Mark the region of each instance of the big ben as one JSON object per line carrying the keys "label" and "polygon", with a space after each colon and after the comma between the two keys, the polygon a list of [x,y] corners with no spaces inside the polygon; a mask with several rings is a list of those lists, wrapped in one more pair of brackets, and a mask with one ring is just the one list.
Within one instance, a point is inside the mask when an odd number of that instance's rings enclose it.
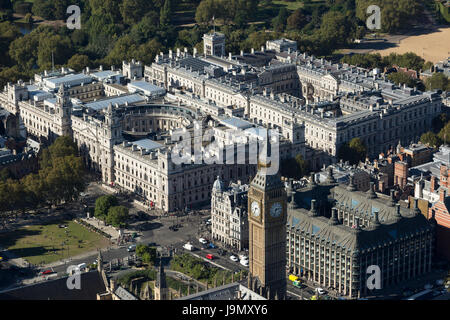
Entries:
{"label": "big ben", "polygon": [[277,298],[282,300],[286,295],[286,231],[287,209],[287,197],[284,185],[280,178],[279,174],[268,174],[267,165],[263,160],[258,163],[258,171],[251,183],[248,194],[249,222],[249,270],[251,276],[258,279],[262,288],[263,294],[271,299]]}

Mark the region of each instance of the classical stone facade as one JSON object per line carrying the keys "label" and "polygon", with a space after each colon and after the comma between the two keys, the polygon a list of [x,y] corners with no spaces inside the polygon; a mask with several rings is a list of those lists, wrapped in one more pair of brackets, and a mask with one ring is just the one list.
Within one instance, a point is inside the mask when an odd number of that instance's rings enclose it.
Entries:
{"label": "classical stone facade", "polygon": [[211,230],[212,238],[216,243],[219,242],[224,246],[232,248],[236,250],[241,251],[248,248],[248,223],[247,200],[248,185],[241,184],[240,181],[233,183],[226,187],[218,176],[212,187],[211,208],[211,219],[212,225]]}

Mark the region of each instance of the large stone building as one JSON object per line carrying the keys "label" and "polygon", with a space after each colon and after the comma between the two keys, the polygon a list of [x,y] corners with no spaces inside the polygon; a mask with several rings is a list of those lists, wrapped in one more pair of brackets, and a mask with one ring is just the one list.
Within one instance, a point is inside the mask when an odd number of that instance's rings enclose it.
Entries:
{"label": "large stone building", "polygon": [[239,180],[237,183],[231,183],[227,188],[219,176],[213,184],[211,202],[211,220],[212,224],[211,229],[212,238],[215,242],[227,247],[240,251],[248,248],[248,214],[246,206],[247,200],[248,185],[242,185]]}
{"label": "large stone building", "polygon": [[318,185],[314,181],[306,188],[289,191],[291,198],[288,211],[287,234],[287,264],[292,272],[320,286],[333,288],[340,294],[354,298],[364,296],[370,293],[366,284],[368,275],[368,267],[374,265],[379,267],[380,271],[382,288],[394,286],[402,281],[413,279],[430,272],[435,248],[434,239],[435,221],[430,222],[421,214],[416,204],[414,208],[409,209],[401,206],[391,199],[387,201],[375,193],[372,185],[368,192],[355,191],[355,185],[343,186],[337,185],[332,174],[326,183]]}
{"label": "large stone building", "polygon": [[[207,201],[214,179],[221,171],[224,181],[235,180],[249,181],[254,166],[236,165],[227,166],[194,164],[180,167],[165,166],[170,154],[178,140],[169,139],[178,128],[187,132],[193,131],[194,122],[204,118],[203,130],[211,129],[222,146],[236,144],[235,138],[262,137],[259,133],[262,128],[275,129],[280,135],[280,157],[284,159],[301,154],[314,170],[333,161],[340,147],[357,136],[367,145],[369,157],[391,149],[400,141],[404,144],[417,139],[441,109],[442,98],[435,92],[421,92],[407,88],[400,88],[389,82],[377,72],[329,62],[283,48],[294,44],[286,40],[270,43],[278,47],[273,50],[262,49],[238,55],[224,55],[224,38],[217,34],[204,37],[211,40],[211,54],[198,55],[195,49],[192,55],[186,50],[159,54],[149,67],[135,61],[123,62],[122,69],[92,71],[87,68],[80,74],[64,68],[59,71],[36,74],[32,83],[7,84],[0,96],[0,105],[18,119],[18,128],[24,127],[29,135],[45,143],[50,143],[58,136],[69,135],[74,138],[88,167],[99,173],[103,182],[136,192],[156,207],[166,210],[180,209]],[[129,142],[146,138],[165,146],[161,148],[140,148]],[[198,184],[186,193],[181,191],[191,180],[188,176],[201,174],[203,181],[191,181]],[[152,162],[154,180],[142,179]],[[133,161],[134,169],[126,172],[126,160]],[[142,78],[125,86],[130,80]],[[237,131],[234,136],[229,129]],[[208,148],[202,145],[202,152]]]}

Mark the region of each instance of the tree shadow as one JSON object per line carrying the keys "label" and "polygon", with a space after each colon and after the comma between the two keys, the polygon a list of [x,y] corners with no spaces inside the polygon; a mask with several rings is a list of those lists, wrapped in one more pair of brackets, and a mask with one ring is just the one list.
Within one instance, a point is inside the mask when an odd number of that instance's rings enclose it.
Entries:
{"label": "tree shadow", "polygon": [[61,250],[62,249],[55,246],[54,248],[50,247],[37,246],[35,247],[21,248],[8,250],[8,254],[9,253],[15,257],[21,257],[19,258],[38,256],[43,256],[47,254],[54,254],[58,255]]}
{"label": "tree shadow", "polygon": [[4,233],[0,233],[0,247],[6,249],[9,247],[16,245],[17,241],[23,238],[28,236],[32,236],[41,234],[40,230],[19,229],[14,231]]}

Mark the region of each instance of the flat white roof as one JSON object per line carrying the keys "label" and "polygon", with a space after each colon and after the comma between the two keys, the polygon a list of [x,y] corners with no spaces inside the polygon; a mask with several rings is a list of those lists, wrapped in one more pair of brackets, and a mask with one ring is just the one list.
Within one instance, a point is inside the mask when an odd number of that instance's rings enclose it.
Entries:
{"label": "flat white roof", "polygon": [[98,110],[99,110],[107,108],[110,103],[113,105],[118,104],[119,106],[124,105],[125,105],[127,101],[129,104],[146,101],[145,100],[145,98],[137,94],[134,94],[130,95],[126,95],[98,101],[87,103],[84,106],[91,109]]}
{"label": "flat white roof", "polygon": [[165,89],[161,87],[157,86],[145,81],[134,81],[129,83],[128,84],[128,88],[130,88],[144,91],[144,93],[149,94],[156,94],[165,93]]}
{"label": "flat white roof", "polygon": [[144,138],[146,139],[142,139],[131,143],[133,144],[144,149],[148,150],[157,149],[162,147],[165,146],[148,138]]}

